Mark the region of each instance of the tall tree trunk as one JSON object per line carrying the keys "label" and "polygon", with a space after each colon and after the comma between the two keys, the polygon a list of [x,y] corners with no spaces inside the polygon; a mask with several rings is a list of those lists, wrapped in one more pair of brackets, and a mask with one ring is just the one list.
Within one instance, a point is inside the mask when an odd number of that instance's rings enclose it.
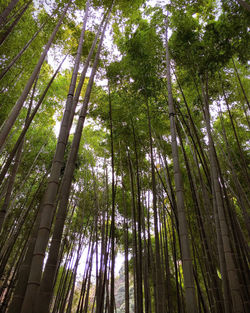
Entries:
{"label": "tall tree trunk", "polygon": [[143,249],[144,247],[143,259],[144,263],[143,261],[144,285],[145,313],[151,313],[152,311],[152,303],[150,285],[150,269],[149,262],[150,264],[149,257],[150,259],[149,250],[149,243],[147,243],[146,232],[145,220],[143,216],[142,220],[143,238]]}
{"label": "tall tree trunk", "polygon": [[152,131],[151,122],[151,118],[149,108],[148,98],[146,96],[145,99],[147,112],[148,126],[149,137],[150,149],[150,154],[151,176],[151,185],[153,197],[153,213],[154,223],[155,245],[155,259],[156,281],[156,299],[155,299],[157,307],[157,313],[162,313],[166,311],[164,292],[163,272],[161,259],[160,248],[160,244],[158,226],[158,221],[157,196],[156,182],[155,171],[154,161],[153,148]]}
{"label": "tall tree trunk", "polygon": [[[207,164],[208,164],[207,160],[208,160],[207,156],[202,146],[201,137],[199,134],[191,113],[190,109],[188,104],[183,90],[177,76],[176,75],[174,71],[174,73],[175,77],[178,85],[181,92],[184,103],[187,110],[188,115],[191,126],[191,127],[188,125],[186,119],[183,117],[183,121],[186,125],[187,130],[190,135],[191,138],[193,143],[196,148],[196,151],[205,173],[209,184],[210,182],[209,169]],[[179,109],[179,111],[182,116],[184,116],[183,115]],[[196,138],[196,142],[195,143],[194,137]]]}
{"label": "tall tree trunk", "polygon": [[28,194],[29,199],[30,197],[30,204],[29,204],[26,209],[23,205],[21,208],[20,212],[16,212],[20,214],[20,217],[16,220],[14,221],[13,226],[9,233],[5,238],[4,245],[2,245],[1,253],[0,272],[0,276],[1,276],[13,251],[14,251],[15,245],[18,239],[22,236],[21,231],[27,218],[29,214],[29,213],[33,213],[33,211],[37,209],[35,208],[34,208],[35,201],[39,193],[44,182],[44,180],[47,176],[46,172],[43,177],[39,183],[39,185],[35,192],[35,193],[32,197]]}
{"label": "tall tree trunk", "polygon": [[77,155],[81,138],[83,126],[87,112],[87,109],[95,74],[98,66],[99,56],[101,49],[105,31],[108,21],[107,19],[98,48],[88,85],[78,121],[75,133],[72,144],[71,150],[69,155],[60,189],[61,197],[59,204],[52,240],[50,247],[48,258],[45,268],[39,292],[35,309],[35,312],[40,313],[47,312],[51,300],[53,289],[53,284],[52,284],[55,279],[56,268],[57,268],[58,255],[60,247],[60,242],[67,213],[67,206],[70,193]]}
{"label": "tall tree trunk", "polygon": [[44,202],[42,212],[41,221],[32,262],[30,275],[22,310],[23,313],[33,310],[37,292],[40,282],[42,271],[43,262],[48,241],[52,221],[55,209],[54,207],[57,194],[62,165],[64,161],[64,153],[68,138],[70,127],[69,122],[76,82],[83,42],[88,12],[87,7],[84,19],[82,30],[79,41],[76,59],[70,85],[64,113],[59,135],[54,159],[52,165],[51,172],[47,188],[44,197]]}
{"label": "tall tree trunk", "polygon": [[129,313],[130,312],[129,305],[129,272],[128,253],[128,232],[127,213],[127,208],[125,196],[125,191],[124,193],[125,187],[123,182],[123,178],[122,176],[122,180],[123,190],[122,188],[123,200],[124,214],[125,216],[123,221],[124,233],[124,258],[125,256],[124,262],[125,282],[125,313]]}
{"label": "tall tree trunk", "polygon": [[28,246],[25,256],[25,257],[20,267],[18,274],[17,284],[16,284],[12,300],[8,309],[8,313],[19,313],[21,309],[24,296],[29,275],[29,270],[32,259],[32,255],[34,250],[36,238],[40,221],[41,213],[41,208],[40,208],[37,215],[29,241],[27,246]]}
{"label": "tall tree trunk", "polygon": [[86,74],[89,66],[90,61],[92,57],[93,56],[97,41],[101,32],[103,24],[105,20],[106,15],[105,14],[100,24],[94,40],[93,42],[87,58],[84,65],[75,93],[73,101],[73,106],[71,112],[69,123],[71,125],[73,120],[76,108],[77,105],[79,100],[81,91],[84,83]]}
{"label": "tall tree trunk", "polygon": [[[85,265],[84,274],[83,274],[81,290],[79,299],[77,308],[76,313],[79,313],[83,311],[83,304],[86,290],[88,275],[90,266],[89,261],[89,260],[92,256],[92,252],[91,254],[92,248],[91,238],[90,236],[90,241],[88,247],[87,255]],[[52,312],[54,313],[54,311]]]}
{"label": "tall tree trunk", "polygon": [[109,117],[110,127],[111,153],[111,162],[112,180],[111,185],[112,183],[112,191],[111,198],[112,196],[111,226],[110,230],[111,250],[111,273],[110,304],[110,313],[114,313],[115,311],[115,179],[114,158],[114,152],[113,131],[112,110],[111,96],[110,93],[110,86],[108,81],[108,85],[109,107]]}
{"label": "tall tree trunk", "polygon": [[169,313],[173,311],[173,300],[171,296],[171,281],[170,262],[169,254],[168,237],[166,221],[166,214],[163,207],[163,214],[164,232],[164,236],[165,244],[164,248],[165,252],[165,256],[166,274],[166,292],[168,311]]}
{"label": "tall tree trunk", "polygon": [[142,219],[141,198],[140,178],[139,175],[139,164],[137,146],[135,130],[133,122],[131,119],[133,135],[134,147],[135,159],[136,167],[136,171],[137,193],[137,211],[138,237],[138,262],[137,285],[138,307],[138,313],[142,313],[143,311],[143,301],[142,280],[142,241],[141,237],[142,229],[141,224]]}
{"label": "tall tree trunk", "polygon": [[[204,105],[204,109],[205,119],[207,131],[209,142],[209,154],[211,166],[211,175],[213,183],[213,199],[214,203],[218,216],[218,220],[221,233],[222,241],[222,246],[226,264],[226,270],[233,304],[233,308],[235,313],[243,313],[244,309],[240,291],[240,287],[238,275],[234,259],[230,241],[228,225],[223,206],[223,203],[219,181],[218,171],[216,161],[216,153],[215,148],[213,142],[210,121],[209,105],[208,100],[208,96],[206,92],[204,86],[202,81],[202,92]],[[223,271],[223,269],[220,270]]]}
{"label": "tall tree trunk", "polygon": [[196,300],[192,261],[190,249],[190,244],[189,240],[187,223],[185,210],[184,197],[183,184],[179,161],[176,131],[175,124],[175,114],[173,100],[171,83],[170,62],[169,52],[168,45],[168,22],[167,20],[166,31],[166,51],[167,73],[168,98],[169,110],[170,125],[171,135],[171,140],[173,160],[174,170],[174,176],[176,191],[177,205],[178,219],[180,238],[182,257],[183,269],[184,281],[185,293],[186,307],[188,313],[197,313],[197,304]]}
{"label": "tall tree trunk", "polygon": [[132,248],[133,254],[133,266],[134,276],[133,280],[134,284],[134,313],[138,313],[137,303],[138,301],[137,283],[138,263],[138,250],[137,237],[136,216],[135,195],[134,180],[134,176],[132,162],[131,160],[129,150],[128,152],[128,165],[130,180],[131,197],[132,215],[132,222],[133,244]]}
{"label": "tall tree trunk", "polygon": [[[67,270],[66,272],[66,268],[70,262],[70,260],[73,260],[74,256],[72,257],[74,250],[75,242],[75,238],[73,238],[70,242],[70,247],[67,247],[67,239],[70,234],[70,228],[69,226],[65,232],[60,251],[59,260],[58,264],[62,263],[63,256],[65,259],[64,265],[63,267],[63,271],[60,278],[59,285],[56,296],[53,302],[53,310],[50,310],[54,313],[61,307],[61,303],[64,302],[63,296],[64,294],[64,285],[66,284],[67,278],[64,277],[67,276],[69,271]],[[72,221],[72,218],[75,212],[76,205],[74,205],[69,220],[69,225]],[[58,277],[60,266],[58,266],[56,275],[58,279]],[[67,254],[65,258],[64,256],[64,252],[65,248],[67,249]],[[55,289],[56,280],[55,280],[53,288],[54,291]],[[73,194],[72,197],[73,199]]]}
{"label": "tall tree trunk", "polygon": [[[213,289],[215,301],[216,309],[218,313],[224,311],[222,304],[221,306],[222,301],[220,293],[219,294],[218,278],[215,266],[213,264],[210,249],[211,251],[211,245],[208,244],[207,235],[206,235],[201,215],[201,204],[198,197],[197,186],[196,181],[193,177],[191,169],[186,152],[184,148],[183,141],[181,137],[180,130],[177,123],[177,131],[179,136],[187,171],[190,185],[190,189],[192,194],[193,201],[196,209],[196,213],[198,222],[200,229],[200,237],[204,251],[205,259],[205,266],[208,264],[209,271],[207,277],[203,274],[203,270],[202,265],[200,265],[201,270],[203,277],[206,290],[208,290],[207,285],[206,279],[208,279],[211,277],[212,280],[211,285],[212,285],[210,289]],[[201,301],[204,306],[205,302],[203,303],[203,298],[201,290],[198,290]],[[197,275],[196,273],[195,281],[198,289],[200,288]],[[194,237],[192,234],[193,250],[195,249],[194,244]],[[201,264],[201,261],[199,257],[198,258],[199,263]],[[210,294],[208,292],[208,300]],[[197,273],[197,270],[194,271]]]}
{"label": "tall tree trunk", "polygon": [[82,252],[82,239],[80,235],[79,244],[78,242],[78,247],[76,259],[73,272],[73,281],[72,285],[69,299],[66,313],[71,313],[73,301],[74,293],[75,289],[76,279],[77,271],[78,267]]}

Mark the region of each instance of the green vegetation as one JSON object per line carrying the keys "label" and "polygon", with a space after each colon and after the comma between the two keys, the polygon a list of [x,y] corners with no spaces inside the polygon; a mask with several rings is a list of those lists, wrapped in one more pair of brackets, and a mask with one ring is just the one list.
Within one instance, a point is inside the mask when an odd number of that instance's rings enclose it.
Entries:
{"label": "green vegetation", "polygon": [[0,239],[0,311],[5,313],[115,313],[248,313],[250,308],[249,271],[250,208],[249,137],[249,38],[250,6],[246,0],[174,0],[170,1],[122,0],[56,0],[52,1],[0,0]]}

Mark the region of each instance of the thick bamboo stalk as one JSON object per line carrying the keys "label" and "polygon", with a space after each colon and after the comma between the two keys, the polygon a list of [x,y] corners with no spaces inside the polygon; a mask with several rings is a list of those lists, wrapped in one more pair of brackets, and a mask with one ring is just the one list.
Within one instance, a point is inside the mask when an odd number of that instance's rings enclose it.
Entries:
{"label": "thick bamboo stalk", "polygon": [[54,205],[56,199],[61,171],[64,155],[64,153],[68,138],[71,125],[69,123],[71,112],[78,70],[79,69],[80,59],[85,31],[88,13],[87,11],[85,14],[82,30],[79,41],[78,49],[71,81],[64,114],[61,126],[54,159],[52,164],[51,173],[46,192],[45,191],[43,210],[34,254],[31,266],[31,270],[28,284],[22,310],[23,313],[33,309],[34,306],[42,272],[42,267],[49,236],[51,225],[55,210]]}
{"label": "thick bamboo stalk", "polygon": [[184,199],[183,183],[180,168],[178,152],[177,139],[175,125],[175,115],[172,92],[171,81],[170,64],[170,60],[168,48],[168,25],[167,23],[166,32],[166,51],[167,69],[168,91],[169,115],[170,120],[171,136],[172,153],[173,157],[174,171],[174,175],[176,191],[177,205],[179,227],[181,247],[184,279],[185,293],[186,307],[188,313],[197,313],[197,307],[194,282],[192,261],[190,249],[190,244],[188,235],[188,231],[185,208]]}
{"label": "thick bamboo stalk", "polygon": [[[79,147],[84,122],[87,111],[88,104],[96,70],[98,64],[100,51],[102,46],[102,42],[104,37],[105,30],[108,20],[107,21],[104,27],[102,36],[100,41],[89,81],[86,92],[76,129],[72,144],[71,150],[69,155],[64,174],[61,186],[61,198],[59,204],[53,235],[48,258],[45,268],[43,277],[41,282],[41,286],[39,291],[37,303],[35,310],[40,313],[48,311],[49,304],[51,300],[52,294],[52,287],[51,283],[55,278],[55,270],[56,270],[58,254],[60,246],[60,238],[61,238],[65,220],[67,213],[67,205],[71,188],[76,159]],[[40,304],[42,301],[43,305]]]}

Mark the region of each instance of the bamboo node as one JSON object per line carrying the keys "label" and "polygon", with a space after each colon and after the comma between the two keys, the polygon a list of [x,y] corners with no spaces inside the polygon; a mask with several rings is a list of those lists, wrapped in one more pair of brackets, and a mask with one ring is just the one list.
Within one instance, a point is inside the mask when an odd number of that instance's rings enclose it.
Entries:
{"label": "bamboo node", "polygon": [[31,285],[35,285],[40,286],[40,283],[39,282],[31,281],[27,284]]}

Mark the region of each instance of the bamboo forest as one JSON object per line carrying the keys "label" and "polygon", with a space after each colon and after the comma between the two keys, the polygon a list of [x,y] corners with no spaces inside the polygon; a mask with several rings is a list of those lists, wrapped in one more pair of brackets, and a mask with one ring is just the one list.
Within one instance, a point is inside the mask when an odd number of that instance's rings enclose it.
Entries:
{"label": "bamboo forest", "polygon": [[250,2],[246,0],[0,0],[0,313],[250,313],[250,272],[249,268],[250,228],[250,104],[249,62],[250,58]]}

